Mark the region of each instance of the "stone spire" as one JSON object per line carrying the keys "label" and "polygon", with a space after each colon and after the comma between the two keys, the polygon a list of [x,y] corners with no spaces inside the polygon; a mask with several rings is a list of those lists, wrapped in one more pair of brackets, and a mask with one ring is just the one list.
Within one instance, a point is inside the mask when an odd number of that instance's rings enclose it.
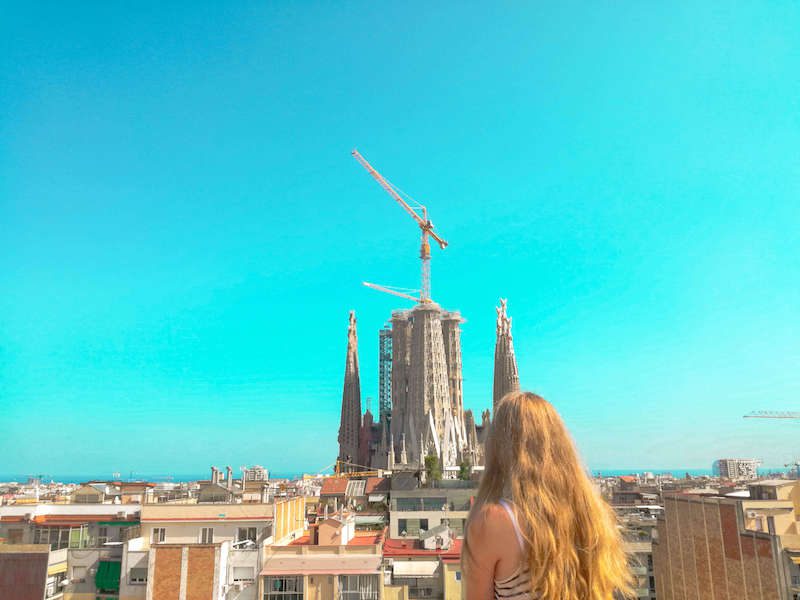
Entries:
{"label": "stone spire", "polygon": [[507,392],[520,390],[518,370],[513,345],[511,330],[511,319],[506,313],[507,299],[500,299],[500,306],[496,308],[497,312],[496,338],[493,397],[493,414],[499,401]]}
{"label": "stone spire", "polygon": [[473,411],[470,409],[464,412],[464,418],[466,433],[467,444],[466,455],[470,457],[472,466],[482,464],[481,458],[480,445]]}
{"label": "stone spire", "polygon": [[408,405],[407,424],[404,429],[409,435],[409,442],[413,445],[408,458],[413,461],[420,458],[423,451],[417,443],[428,424],[428,414],[432,414],[436,438],[443,439],[446,416],[451,410],[451,401],[448,378],[448,372],[439,306],[433,303],[417,305],[413,310],[413,325],[411,339],[411,352],[408,382]]}
{"label": "stone spire", "polygon": [[387,470],[393,470],[395,466],[395,456],[394,439],[393,435],[390,435],[389,447],[387,451],[388,455],[387,456]]}
{"label": "stone spire", "polygon": [[358,347],[355,312],[351,310],[349,316],[348,339],[340,424],[338,440],[339,444],[339,459],[355,463],[359,454],[359,442],[361,426],[361,400],[358,355]]}
{"label": "stone spire", "polygon": [[405,434],[402,434],[401,437],[400,463],[404,465],[408,464],[408,458],[407,451],[406,447]]}

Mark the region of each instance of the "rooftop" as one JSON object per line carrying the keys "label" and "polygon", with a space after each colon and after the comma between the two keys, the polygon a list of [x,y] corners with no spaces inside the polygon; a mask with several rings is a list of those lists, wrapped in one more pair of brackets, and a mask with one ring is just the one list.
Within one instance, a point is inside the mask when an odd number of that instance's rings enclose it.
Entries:
{"label": "rooftop", "polygon": [[463,539],[454,539],[447,550],[441,549],[427,550],[423,548],[418,540],[411,538],[390,538],[385,540],[383,548],[384,557],[432,557],[437,556],[443,559],[456,559],[460,558]]}
{"label": "rooftop", "polygon": [[146,504],[141,506],[141,522],[177,521],[246,521],[271,520],[273,516],[273,505],[256,503],[246,504]]}
{"label": "rooftop", "polygon": [[[347,546],[370,546],[379,544],[383,541],[384,533],[381,531],[356,531],[354,536],[347,544]],[[289,545],[294,546],[312,546],[310,533],[306,532],[303,536],[292,541]]]}

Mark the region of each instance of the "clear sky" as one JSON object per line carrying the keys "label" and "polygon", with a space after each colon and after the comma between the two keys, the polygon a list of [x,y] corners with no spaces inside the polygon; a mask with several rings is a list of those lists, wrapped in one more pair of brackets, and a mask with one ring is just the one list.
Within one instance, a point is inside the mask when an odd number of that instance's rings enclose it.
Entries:
{"label": "clear sky", "polygon": [[349,308],[358,311],[363,394],[377,399],[377,331],[393,309],[406,302],[360,287],[361,280],[418,288],[418,229],[348,154],[355,146],[394,183],[425,204],[449,248],[433,252],[433,297],[447,308],[462,310],[465,405],[478,411],[491,403],[495,310],[498,297],[508,297],[522,384],[551,400],[561,411],[592,468],[706,467],[719,456],[755,456],[774,466],[800,457],[800,422],[743,420],[752,409],[800,409],[800,34],[798,3],[432,3],[192,3],[169,7],[156,2],[128,10],[118,3],[7,4],[0,31],[0,473],[203,473],[209,465],[263,464],[276,471],[317,470],[335,460]]}

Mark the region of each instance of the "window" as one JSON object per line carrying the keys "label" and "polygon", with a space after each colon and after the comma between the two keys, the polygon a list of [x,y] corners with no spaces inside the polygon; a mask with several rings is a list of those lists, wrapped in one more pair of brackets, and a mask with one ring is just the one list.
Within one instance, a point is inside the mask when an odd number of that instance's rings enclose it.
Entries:
{"label": "window", "polygon": [[255,570],[253,567],[241,566],[234,566],[232,570],[232,577],[234,583],[239,582],[253,582],[255,579]]}
{"label": "window", "polygon": [[62,589],[62,583],[66,577],[66,573],[60,573],[48,578],[46,582],[45,594],[45,598],[50,598],[58,595],[60,598]]}
{"label": "window", "polygon": [[200,543],[205,544],[209,544],[213,543],[213,528],[207,527],[209,528],[203,527],[205,528],[201,528],[200,537]]}
{"label": "window", "polygon": [[379,600],[379,586],[378,575],[340,575],[338,578],[338,600]]}
{"label": "window", "polygon": [[65,548],[83,548],[88,546],[87,526],[78,526],[76,527],[38,527],[34,528],[33,537],[33,544],[49,544],[52,550],[57,550]]}
{"label": "window", "polygon": [[428,519],[398,519],[398,533],[402,536],[404,531],[408,537],[417,537],[421,530],[428,530]]}
{"label": "window", "polygon": [[148,569],[145,567],[134,567],[130,569],[129,576],[129,584],[147,584],[147,579]]}
{"label": "window", "polygon": [[447,502],[447,498],[443,497],[417,498],[401,498],[395,498],[394,504],[397,511],[417,511],[434,510],[439,511]]}
{"label": "window", "polygon": [[290,576],[286,577],[278,576],[275,577],[269,576],[265,578],[265,587],[264,600],[303,600],[304,596],[303,591],[303,576]]}
{"label": "window", "polygon": [[165,542],[165,528],[154,528],[152,531],[151,543],[155,544]]}
{"label": "window", "polygon": [[462,577],[462,575],[461,571],[456,571],[455,573],[455,577],[456,581],[461,581]]}
{"label": "window", "polygon": [[83,566],[72,566],[72,575],[71,579],[80,581],[85,580],[87,571],[87,567]]}
{"label": "window", "polygon": [[257,542],[257,528],[253,527],[249,527],[247,528],[238,528],[237,535],[237,541],[249,540],[253,542]]}
{"label": "window", "polygon": [[103,546],[109,541],[108,536],[108,527],[99,527],[98,534],[98,546]]}

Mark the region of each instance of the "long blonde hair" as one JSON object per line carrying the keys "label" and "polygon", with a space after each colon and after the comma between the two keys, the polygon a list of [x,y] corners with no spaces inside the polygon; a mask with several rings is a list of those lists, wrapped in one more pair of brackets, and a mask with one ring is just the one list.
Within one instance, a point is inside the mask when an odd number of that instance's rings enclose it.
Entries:
{"label": "long blonde hair", "polygon": [[[510,392],[498,403],[485,448],[485,469],[471,515],[475,515],[484,506],[506,497],[514,503],[521,532],[526,544],[532,589],[543,600],[609,600],[617,593],[624,596],[631,594],[631,576],[614,512],[599,495],[583,466],[570,436],[558,413],[549,402],[531,392]],[[462,560],[464,570],[470,567],[469,528],[467,525]]]}

